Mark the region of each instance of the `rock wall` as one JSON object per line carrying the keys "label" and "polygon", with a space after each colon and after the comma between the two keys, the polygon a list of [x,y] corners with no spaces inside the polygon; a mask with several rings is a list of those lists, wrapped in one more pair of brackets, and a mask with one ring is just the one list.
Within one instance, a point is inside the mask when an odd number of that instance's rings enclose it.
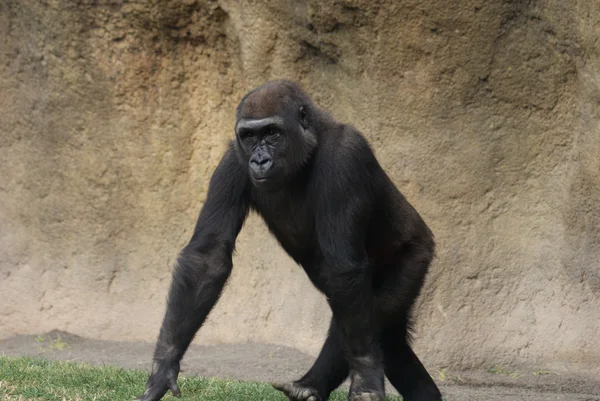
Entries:
{"label": "rock wall", "polygon": [[[419,303],[416,347],[428,366],[467,368],[506,364],[600,373],[600,52],[600,5],[594,0],[336,1],[160,0],[144,1],[96,0],[65,1],[3,0],[0,9],[0,337],[59,329],[95,338],[154,341],[161,320],[173,262],[190,235],[206,193],[209,178],[233,133],[234,109],[244,92],[267,80],[286,77],[298,80],[321,106],[361,129],[372,143],[383,166],[436,233],[439,252]],[[256,216],[251,216],[240,236],[233,276],[220,302],[195,341],[203,343],[259,341],[291,345],[316,354],[326,330],[329,312],[324,299],[313,289],[301,269],[282,252]]]}

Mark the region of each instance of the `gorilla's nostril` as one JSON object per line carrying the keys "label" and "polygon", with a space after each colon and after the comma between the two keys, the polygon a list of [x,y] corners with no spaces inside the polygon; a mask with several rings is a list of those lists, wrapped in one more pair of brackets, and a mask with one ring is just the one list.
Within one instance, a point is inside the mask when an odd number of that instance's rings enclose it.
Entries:
{"label": "gorilla's nostril", "polygon": [[258,162],[260,164],[258,165],[264,166],[271,163],[271,159],[267,158],[266,158],[264,159],[263,159]]}

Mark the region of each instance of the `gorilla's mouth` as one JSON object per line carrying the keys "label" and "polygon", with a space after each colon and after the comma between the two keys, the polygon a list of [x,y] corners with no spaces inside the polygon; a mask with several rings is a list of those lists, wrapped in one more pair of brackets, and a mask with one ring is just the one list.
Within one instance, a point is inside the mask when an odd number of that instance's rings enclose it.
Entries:
{"label": "gorilla's mouth", "polygon": [[273,179],[275,178],[271,176],[264,177],[266,176],[263,176],[259,177],[252,177],[252,181],[255,187],[260,189],[263,190],[269,190],[269,191],[277,188],[278,187],[277,180]]}

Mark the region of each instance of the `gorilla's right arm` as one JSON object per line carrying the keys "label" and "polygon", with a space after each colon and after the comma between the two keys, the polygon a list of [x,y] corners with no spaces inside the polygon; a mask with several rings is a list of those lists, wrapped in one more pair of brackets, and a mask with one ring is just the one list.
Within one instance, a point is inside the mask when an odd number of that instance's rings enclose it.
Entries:
{"label": "gorilla's right arm", "polygon": [[189,345],[219,297],[232,269],[232,255],[236,240],[248,212],[249,203],[248,186],[248,177],[237,159],[233,146],[230,146],[211,178],[206,201],[200,213],[192,238],[181,252],[174,270],[165,313],[154,354],[152,372],[147,382],[145,391],[136,401],[159,401],[170,389],[175,396],[180,396],[177,380],[181,360]]}

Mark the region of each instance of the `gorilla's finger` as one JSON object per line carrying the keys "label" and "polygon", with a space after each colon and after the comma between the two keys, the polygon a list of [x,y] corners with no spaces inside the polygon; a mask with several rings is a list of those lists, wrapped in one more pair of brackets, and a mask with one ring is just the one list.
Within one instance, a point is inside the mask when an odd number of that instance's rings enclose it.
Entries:
{"label": "gorilla's finger", "polygon": [[289,383],[274,382],[270,384],[276,389],[286,394],[286,395],[290,395],[291,394],[293,390],[293,386]]}
{"label": "gorilla's finger", "polygon": [[162,389],[154,387],[150,387],[139,397],[134,401],[158,401],[166,394],[167,390],[166,388]]}
{"label": "gorilla's finger", "polygon": [[178,386],[177,381],[176,379],[171,379],[169,382],[169,388],[174,396],[178,398],[182,397],[181,396],[181,392]]}

